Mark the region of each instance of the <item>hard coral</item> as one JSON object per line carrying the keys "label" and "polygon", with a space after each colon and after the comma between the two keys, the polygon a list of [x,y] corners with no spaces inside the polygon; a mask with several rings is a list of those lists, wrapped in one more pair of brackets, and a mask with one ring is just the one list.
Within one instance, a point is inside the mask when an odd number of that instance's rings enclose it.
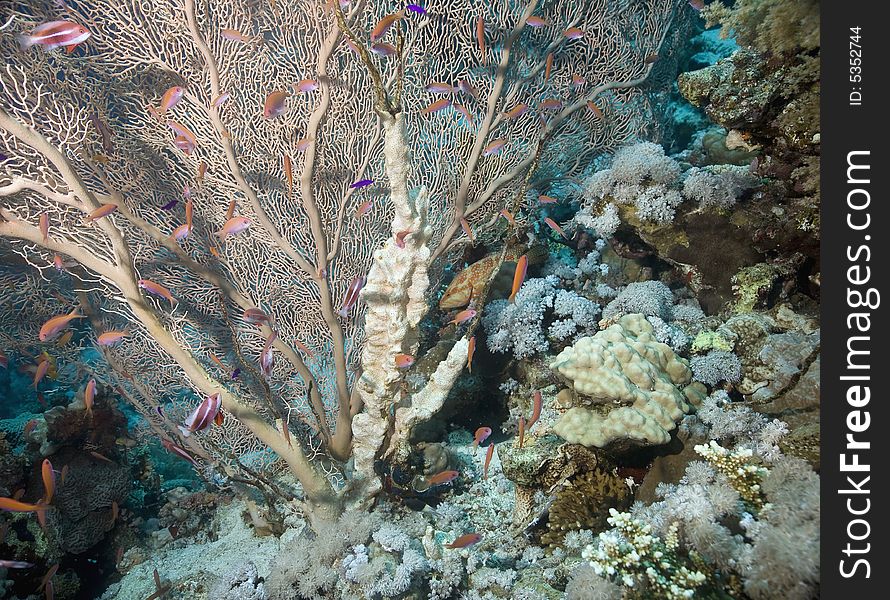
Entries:
{"label": "hard coral", "polygon": [[611,471],[596,469],[579,475],[569,480],[558,490],[549,510],[548,530],[541,537],[542,542],[550,547],[561,546],[567,533],[584,529],[597,533],[607,528],[607,521],[610,509],[626,510],[632,501],[631,490],[622,478]]}
{"label": "hard coral", "polygon": [[[668,347],[655,339],[653,326],[640,314],[624,315],[617,323],[591,337],[583,338],[557,356],[550,366],[571,382],[578,393],[590,398],[591,408],[577,406],[569,410],[554,427],[554,432],[570,442],[601,448],[619,441],[621,447],[665,444],[680,418],[703,398],[703,385],[692,383],[692,374],[687,363]],[[615,404],[624,405],[613,409]]]}

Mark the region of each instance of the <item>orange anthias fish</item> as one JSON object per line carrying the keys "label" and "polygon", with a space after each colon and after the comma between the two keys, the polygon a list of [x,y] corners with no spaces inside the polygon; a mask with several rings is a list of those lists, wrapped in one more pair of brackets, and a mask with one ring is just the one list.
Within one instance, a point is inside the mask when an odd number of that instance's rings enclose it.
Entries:
{"label": "orange anthias fish", "polygon": [[526,428],[525,420],[524,416],[520,416],[518,426],[518,445],[519,449],[522,449],[524,442],[524,436]]}
{"label": "orange anthias fish", "polygon": [[39,227],[45,244],[48,240],[49,224],[48,215],[47,213],[42,213],[39,218]]}
{"label": "orange anthias fish", "polygon": [[85,221],[89,222],[93,222],[110,214],[117,210],[118,206],[115,204],[107,203],[103,204],[91,212],[85,217]]}
{"label": "orange anthias fish", "polygon": [[94,402],[96,391],[96,381],[92,377],[87,384],[84,393],[84,402],[86,414],[92,419],[92,409]]}
{"label": "orange anthias fish", "polygon": [[474,440],[472,444],[473,447],[476,447],[486,440],[490,436],[492,432],[492,428],[484,426],[477,429],[474,435]]}
{"label": "orange anthias fish", "polygon": [[266,99],[263,110],[263,116],[267,119],[273,119],[283,113],[286,108],[286,101],[289,95],[288,92],[279,90],[271,92]]}
{"label": "orange anthias fish", "polygon": [[474,125],[474,120],[473,116],[466,107],[460,104],[453,104],[452,108],[456,110],[466,119],[468,123],[472,126]]}
{"label": "orange anthias fish", "polygon": [[412,355],[400,353],[395,355],[395,364],[397,368],[408,368],[414,364],[415,359]]}
{"label": "orange anthias fish", "polygon": [[33,386],[35,390],[36,390],[40,382],[45,376],[49,368],[50,364],[48,360],[44,359],[38,363],[33,380]]}
{"label": "orange anthias fish", "polygon": [[54,339],[61,331],[67,327],[72,320],[84,317],[78,313],[76,308],[69,314],[58,315],[50,319],[44,323],[39,332],[39,339],[43,342]]}
{"label": "orange anthias fish", "polygon": [[477,19],[476,26],[476,38],[479,50],[484,59],[486,51],[485,30],[485,21],[484,17],[480,15]]}
{"label": "orange anthias fish", "polygon": [[451,101],[445,98],[442,98],[432,103],[422,110],[422,114],[429,114],[441,111],[451,106]]}
{"label": "orange anthias fish", "polygon": [[587,101],[586,105],[589,110],[599,119],[603,119],[603,114],[601,109],[592,101]]}
{"label": "orange anthias fish", "polygon": [[529,420],[526,427],[529,431],[535,423],[539,420],[541,414],[542,408],[542,394],[539,390],[534,392],[533,400],[532,415]]}
{"label": "orange anthias fish", "polygon": [[4,510],[10,512],[33,512],[43,510],[45,507],[38,505],[28,503],[24,503],[14,499],[6,497],[0,497],[0,510]]}
{"label": "orange anthias fish", "polygon": [[110,346],[118,342],[128,335],[127,331],[112,330],[100,334],[97,339],[98,344],[102,346]]}
{"label": "orange anthias fish", "polygon": [[554,57],[553,58],[553,53],[549,53],[546,58],[545,67],[544,82],[548,82],[552,69]]}
{"label": "orange anthias fish", "polygon": [[382,37],[394,26],[396,22],[404,17],[404,11],[401,11],[387,15],[380,19],[371,32],[370,38],[372,42],[375,42]]}
{"label": "orange anthias fish", "polygon": [[515,106],[508,111],[503,114],[503,118],[510,120],[517,118],[522,115],[529,111],[529,105],[525,103],[520,103]]}
{"label": "orange anthias fish", "polygon": [[185,91],[183,87],[179,86],[173,86],[166,90],[161,99],[160,108],[161,112],[165,112],[173,108],[181,99]]}
{"label": "orange anthias fish", "polygon": [[154,295],[162,297],[170,301],[172,306],[176,301],[171,292],[165,287],[155,282],[145,279],[139,279],[137,283],[139,287]]}
{"label": "orange anthias fish", "polygon": [[516,222],[513,215],[508,209],[503,209],[498,213],[505,218],[511,226],[515,226]]}
{"label": "orange anthias fish", "polygon": [[63,347],[69,343],[73,337],[73,331],[69,329],[59,337],[55,344],[56,347]]}
{"label": "orange anthias fish", "polygon": [[558,199],[554,198],[554,197],[541,194],[542,195],[539,195],[538,199],[541,204],[553,204],[558,203]]}
{"label": "orange anthias fish", "polygon": [[55,490],[55,474],[53,470],[52,464],[48,459],[44,459],[42,465],[41,471],[45,492],[42,502],[44,504],[49,504],[53,497]]}
{"label": "orange anthias fish", "polygon": [[373,205],[373,201],[369,199],[360,204],[355,211],[354,218],[359,219],[370,211]]}
{"label": "orange anthias fish", "polygon": [[286,153],[283,156],[283,165],[285,176],[287,182],[288,188],[288,196],[292,198],[293,192],[293,176],[292,165],[290,157]]}
{"label": "orange anthias fish", "polygon": [[459,220],[461,227],[470,239],[471,242],[475,242],[475,237],[469,224],[465,218],[461,217]]}
{"label": "orange anthias fish", "polygon": [[502,138],[503,139],[498,139],[491,142],[484,148],[483,152],[483,156],[488,156],[497,154],[503,149],[507,142],[507,140]]}
{"label": "orange anthias fish", "polygon": [[431,476],[427,479],[427,483],[431,486],[441,485],[449,483],[458,477],[459,472],[455,470],[446,470]]}
{"label": "orange anthias fish", "polygon": [[528,257],[524,255],[517,260],[509,301],[514,302],[516,295],[524,282],[526,277],[528,264]]}
{"label": "orange anthias fish", "polygon": [[483,474],[483,479],[487,479],[488,470],[494,453],[495,447],[495,443],[489,444],[484,463]]}
{"label": "orange anthias fish", "polygon": [[471,533],[460,536],[452,542],[448,544],[445,544],[445,547],[451,549],[457,549],[464,548],[479,542],[482,538],[481,534],[477,533]]}
{"label": "orange anthias fish", "polygon": [[569,239],[567,235],[563,229],[554,221],[549,216],[543,220],[548,226],[556,232],[560,234],[564,239]]}
{"label": "orange anthias fish", "polygon": [[247,229],[251,224],[250,219],[240,216],[231,218],[224,224],[223,228],[214,233],[220,237],[221,241],[225,241],[228,236],[237,234]]}
{"label": "orange anthias fish", "polygon": [[33,29],[30,35],[23,34],[16,37],[23,50],[35,45],[40,45],[47,49],[65,47],[67,52],[71,53],[78,45],[90,37],[91,32],[81,25],[70,21],[59,20],[44,23]]}
{"label": "orange anthias fish", "polygon": [[469,340],[468,345],[467,360],[467,364],[468,372],[472,373],[472,363],[473,355],[475,350],[476,342],[475,336],[472,336]]}
{"label": "orange anthias fish", "polygon": [[239,31],[234,29],[222,29],[220,33],[221,37],[227,40],[232,41],[236,41],[244,43],[250,42],[253,38],[245,35]]}
{"label": "orange anthias fish", "polygon": [[452,321],[449,322],[449,324],[461,324],[475,317],[478,312],[474,309],[466,309],[459,312]]}

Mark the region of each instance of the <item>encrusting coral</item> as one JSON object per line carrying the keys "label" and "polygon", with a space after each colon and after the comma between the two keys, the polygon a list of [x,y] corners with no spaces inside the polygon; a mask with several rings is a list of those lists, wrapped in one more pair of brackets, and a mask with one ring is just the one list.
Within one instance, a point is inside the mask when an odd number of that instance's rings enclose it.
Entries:
{"label": "encrusting coral", "polygon": [[607,527],[607,520],[611,510],[626,510],[630,505],[632,498],[631,490],[623,478],[610,471],[599,469],[583,473],[566,481],[556,492],[554,501],[549,505],[547,531],[542,534],[541,541],[551,548],[562,544],[567,533],[583,529],[598,533]]}
{"label": "encrusting coral", "polygon": [[573,384],[575,391],[590,399],[591,408],[576,406],[570,409],[553,428],[554,433],[570,442],[601,448],[620,440],[627,445],[657,445],[666,443],[680,418],[704,397],[703,385],[692,382],[692,373],[687,363],[668,347],[655,339],[653,326],[640,314],[630,314],[622,317],[613,325],[591,337],[583,338],[559,354],[550,366]]}

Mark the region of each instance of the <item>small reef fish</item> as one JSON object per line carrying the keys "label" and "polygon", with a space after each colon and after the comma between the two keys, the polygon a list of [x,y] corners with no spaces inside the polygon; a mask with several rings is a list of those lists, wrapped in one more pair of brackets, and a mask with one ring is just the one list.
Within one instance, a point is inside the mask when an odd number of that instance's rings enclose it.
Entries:
{"label": "small reef fish", "polygon": [[484,463],[483,472],[483,479],[487,479],[488,472],[489,466],[493,456],[495,448],[495,443],[489,444]]}
{"label": "small reef fish", "polygon": [[65,266],[61,257],[58,253],[54,255],[53,263],[54,267],[60,272],[64,269]]}
{"label": "small reef fish", "polygon": [[582,86],[587,83],[586,79],[579,75],[573,73],[571,87],[576,88],[576,89]]}
{"label": "small reef fish", "polygon": [[4,369],[8,368],[8,363],[9,361],[7,356],[1,351],[0,352],[0,367],[4,368]]}
{"label": "small reef fish", "polygon": [[85,221],[91,223],[112,213],[117,210],[118,206],[116,204],[106,203],[93,210],[85,217]]}
{"label": "small reef fish", "polygon": [[516,264],[509,302],[513,303],[518,292],[525,280],[527,274],[528,260],[528,256],[524,255],[519,258]]}
{"label": "small reef fish", "polygon": [[9,569],[23,569],[32,568],[35,564],[22,561],[4,560],[0,559],[0,568]]}
{"label": "small reef fish", "polygon": [[399,353],[395,355],[395,364],[397,368],[408,368],[414,364],[415,360],[414,356],[407,354]]}
{"label": "small reef fish", "polygon": [[541,17],[532,15],[528,17],[526,21],[526,25],[535,28],[543,27],[548,25],[548,21]]}
{"label": "small reef fish", "polygon": [[705,5],[705,4],[704,0],[689,0],[689,4],[694,10],[699,11],[703,9]]}
{"label": "small reef fish", "polygon": [[499,215],[505,218],[511,226],[515,226],[516,222],[513,215],[510,211],[506,209],[502,209],[499,213]]}
{"label": "small reef fish", "polygon": [[367,200],[359,205],[356,210],[354,216],[356,219],[360,218],[366,214],[371,210],[372,206],[372,200]]}
{"label": "small reef fish", "polygon": [[543,220],[548,226],[556,232],[560,234],[564,239],[569,239],[564,230],[552,219],[552,218],[548,217]]}
{"label": "small reef fish", "polygon": [[178,426],[183,435],[187,437],[193,433],[206,430],[213,424],[221,405],[221,396],[218,392],[206,397],[202,402],[189,416],[183,425]]}
{"label": "small reef fish", "polygon": [[67,327],[72,320],[84,317],[78,313],[76,308],[70,313],[56,316],[50,319],[43,324],[39,332],[39,339],[43,342],[51,340],[58,336],[61,331]]}
{"label": "small reef fish", "polygon": [[118,330],[112,330],[100,334],[97,339],[97,343],[101,346],[110,346],[118,342],[128,335],[128,331]]}
{"label": "small reef fish", "polygon": [[226,238],[231,235],[235,235],[249,228],[251,221],[246,217],[233,217],[227,220],[223,227],[214,234],[219,236],[221,241],[225,241]]}
{"label": "small reef fish", "polygon": [[39,227],[45,244],[48,240],[49,226],[48,213],[42,213],[39,218]]}
{"label": "small reef fish", "polygon": [[658,53],[654,53],[649,55],[644,59],[644,64],[648,65],[653,63],[657,61],[659,57]]}
{"label": "small reef fish", "polygon": [[278,337],[277,332],[273,330],[269,336],[260,357],[260,369],[267,378],[271,377],[274,362],[273,347],[273,343]]}
{"label": "small reef fish", "polygon": [[150,293],[164,298],[170,301],[172,306],[176,301],[169,290],[161,284],[145,279],[139,279],[137,282],[139,288],[143,289]]}
{"label": "small reef fish", "polygon": [[55,474],[53,470],[52,464],[49,459],[44,459],[41,468],[41,472],[45,493],[41,503],[45,504],[49,504],[54,496],[56,484],[55,479]]}
{"label": "small reef fish", "polygon": [[283,156],[283,168],[288,188],[288,196],[292,198],[293,192],[293,174],[292,163],[289,155],[285,154]]}
{"label": "small reef fish", "polygon": [[191,197],[191,193],[186,186],[185,192],[185,196],[187,200],[185,208],[186,218],[186,224],[191,228],[193,224],[193,200]]}
{"label": "small reef fish", "polygon": [[552,111],[561,109],[563,105],[561,101],[556,99],[549,99],[543,101],[539,106],[539,110],[546,111]]}
{"label": "small reef fish", "polygon": [[532,416],[530,418],[527,424],[527,429],[530,430],[533,425],[539,420],[541,414],[542,408],[542,394],[540,390],[536,390],[533,396]]}
{"label": "small reef fish", "polygon": [[319,82],[315,80],[309,79],[304,79],[293,85],[293,88],[296,93],[307,93],[319,89]]}
{"label": "small reef fish", "polygon": [[589,110],[599,119],[603,119],[603,114],[601,109],[592,101],[587,101],[586,105]]}
{"label": "small reef fish", "polygon": [[467,362],[467,366],[468,372],[472,373],[472,362],[474,351],[475,353],[476,341],[475,336],[473,336],[468,340]]}
{"label": "small reef fish", "polygon": [[406,5],[406,9],[410,12],[421,15],[425,16],[428,14],[425,8],[421,5],[412,3]]}
{"label": "small reef fish", "polygon": [[459,312],[452,321],[449,322],[449,324],[461,324],[473,318],[477,315],[477,311],[474,309],[466,309]]}
{"label": "small reef fish", "polygon": [[299,140],[295,144],[295,149],[298,151],[303,152],[307,150],[312,143],[312,139],[308,138],[304,138]]}
{"label": "small reef fish", "polygon": [[197,146],[197,139],[194,133],[182,124],[172,120],[168,120],[166,123],[177,135],[177,137],[186,140],[191,147]]}
{"label": "small reef fish", "polygon": [[92,408],[94,404],[97,384],[94,378],[91,378],[85,387],[84,396],[85,413],[92,419]]}
{"label": "small reef fish", "polygon": [[483,151],[483,156],[496,155],[503,149],[507,142],[507,139],[498,139],[491,142],[487,145]]}
{"label": "small reef fish", "polygon": [[283,113],[286,108],[286,101],[289,96],[288,92],[279,90],[280,91],[274,91],[268,94],[264,104],[263,115],[266,119],[273,119]]}
{"label": "small reef fish", "polygon": [[482,426],[477,429],[474,434],[474,439],[472,445],[474,447],[476,447],[483,443],[492,433],[492,429],[486,426]]}
{"label": "small reef fish", "polygon": [[483,58],[484,58],[486,51],[485,28],[485,21],[484,17],[480,15],[477,19],[476,26],[476,38],[479,50]]}
{"label": "small reef fish", "polygon": [[585,35],[584,31],[577,27],[571,27],[564,32],[565,37],[570,40],[579,39]]}
{"label": "small reef fish", "polygon": [[60,20],[44,23],[33,29],[30,35],[20,34],[17,39],[22,49],[27,49],[34,45],[40,45],[47,49],[51,49],[64,46],[69,53],[91,36],[91,32],[82,25],[69,21]]}
{"label": "small reef fish", "polygon": [[464,79],[458,80],[458,89],[462,92],[472,97],[478,101],[479,99],[479,93],[477,89],[468,81]]}
{"label": "small reef fish", "polygon": [[370,50],[376,54],[383,56],[392,56],[396,55],[397,51],[396,47],[391,44],[384,42],[378,42],[371,45]]}
{"label": "small reef fish", "polygon": [[451,482],[457,478],[459,474],[459,472],[455,470],[447,470],[438,473],[427,478],[427,483],[431,486],[443,485]]}
{"label": "small reef fish", "polygon": [[48,360],[44,359],[39,362],[37,366],[33,380],[33,388],[36,390],[40,382],[46,375],[50,365]]}
{"label": "small reef fish", "polygon": [[375,42],[385,35],[396,23],[396,22],[404,17],[404,11],[400,11],[385,16],[381,18],[372,30],[370,36],[371,42]]}
{"label": "small reef fish", "polygon": [[355,278],[348,288],[342,307],[337,312],[337,314],[344,318],[348,316],[348,313],[357,302],[359,297],[359,294],[365,283],[365,279],[359,276]]}
{"label": "small reef fish", "polygon": [[524,442],[524,436],[526,428],[526,425],[524,416],[520,416],[518,424],[518,445],[519,449],[522,449]]}
{"label": "small reef fish", "polygon": [[294,339],[294,343],[298,349],[304,353],[310,358],[314,358],[314,355],[310,349],[304,344],[300,340]]}
{"label": "small reef fish", "polygon": [[456,538],[453,542],[444,545],[445,548],[454,549],[459,549],[467,547],[479,542],[482,538],[481,534],[477,533],[469,533]]}
{"label": "small reef fish", "polygon": [[184,154],[189,155],[194,151],[195,145],[190,142],[187,137],[181,136],[176,136],[174,139],[174,145],[177,149],[181,150]]}
{"label": "small reef fish", "polygon": [[171,109],[179,103],[183,96],[185,89],[180,86],[173,86],[166,90],[161,99],[160,108],[161,112],[165,112]]}
{"label": "small reef fish", "polygon": [[212,101],[213,108],[220,108],[224,103],[230,99],[230,93],[223,92]]}
{"label": "small reef fish", "polygon": [[27,422],[23,428],[23,436],[27,436],[34,430],[38,423],[37,419],[32,419]]}
{"label": "small reef fish", "polygon": [[421,112],[424,114],[430,114],[438,112],[443,110],[451,106],[451,102],[447,99],[443,98],[432,103],[425,108]]}
{"label": "small reef fish", "polygon": [[272,320],[268,314],[260,308],[256,307],[247,308],[243,313],[243,318],[247,323],[261,325],[270,325]]}
{"label": "small reef fish", "polygon": [[4,497],[0,497],[0,510],[4,510],[10,512],[32,512],[44,510],[44,506],[21,502],[21,501],[12,498]]}
{"label": "small reef fish", "polygon": [[244,43],[250,42],[253,38],[246,36],[239,31],[234,29],[222,29],[220,33],[221,37],[229,41],[236,41]]}
{"label": "small reef fish", "polygon": [[369,186],[374,183],[374,179],[364,179],[356,181],[349,186],[352,189],[361,189]]}
{"label": "small reef fish", "polygon": [[455,88],[449,84],[442,82],[432,82],[425,86],[426,90],[431,93],[442,93],[449,94],[454,92]]}
{"label": "small reef fish", "polygon": [[114,147],[112,139],[113,133],[111,130],[99,116],[97,112],[93,111],[89,116],[91,123],[101,138],[102,147],[106,154],[114,154]]}
{"label": "small reef fish", "polygon": [[452,107],[462,115],[468,122],[472,127],[475,123],[472,115],[467,108],[460,104],[453,104]]}
{"label": "small reef fish", "polygon": [[528,104],[524,103],[520,103],[515,106],[508,111],[502,114],[504,118],[510,120],[517,118],[522,115],[526,113],[530,108]]}
{"label": "small reef fish", "polygon": [[179,200],[176,198],[174,198],[167,203],[162,206],[161,205],[161,209],[166,210],[172,210],[177,205]]}
{"label": "small reef fish", "polygon": [[549,80],[552,69],[553,63],[554,58],[553,53],[548,53],[545,63],[545,67],[544,82],[546,82]]}
{"label": "small reef fish", "polygon": [[185,450],[181,447],[168,440],[162,440],[162,445],[167,451],[172,452],[177,455],[193,464],[194,466],[198,466],[197,461]]}
{"label": "small reef fish", "polygon": [[470,239],[471,242],[475,242],[475,237],[471,228],[469,224],[465,218],[461,217],[459,220],[461,227]]}
{"label": "small reef fish", "polygon": [[397,247],[401,248],[405,248],[405,237],[412,232],[407,230],[405,231],[396,232],[394,240]]}
{"label": "small reef fish", "polygon": [[555,198],[550,196],[545,195],[541,194],[543,195],[539,195],[538,199],[541,204],[554,204],[558,203],[558,199]]}
{"label": "small reef fish", "polygon": [[170,237],[176,241],[181,241],[188,237],[191,231],[190,227],[187,223],[179,226],[175,228]]}

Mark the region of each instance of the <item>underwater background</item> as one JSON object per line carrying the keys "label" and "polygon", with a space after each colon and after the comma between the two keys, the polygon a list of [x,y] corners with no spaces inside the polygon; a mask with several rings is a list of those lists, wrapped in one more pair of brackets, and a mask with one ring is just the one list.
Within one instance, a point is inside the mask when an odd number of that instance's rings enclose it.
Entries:
{"label": "underwater background", "polygon": [[812,0],[517,0],[403,2],[366,0],[10,0],[0,3],[0,409],[0,597],[23,600],[571,599],[670,598],[819,598],[819,3]]}

